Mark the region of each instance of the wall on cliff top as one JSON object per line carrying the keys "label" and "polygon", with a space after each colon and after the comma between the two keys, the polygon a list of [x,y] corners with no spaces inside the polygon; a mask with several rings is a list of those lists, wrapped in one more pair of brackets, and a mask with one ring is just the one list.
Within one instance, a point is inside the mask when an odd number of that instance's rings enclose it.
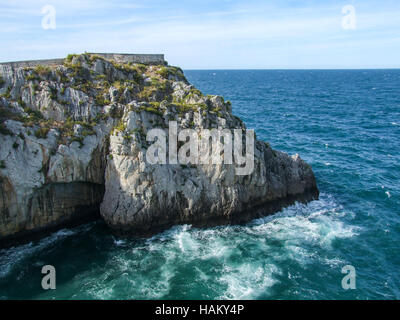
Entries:
{"label": "wall on cliff top", "polygon": [[[113,60],[119,63],[135,63],[161,65],[167,64],[164,58],[164,54],[133,54],[111,53],[93,53],[94,55],[99,56],[105,59]],[[54,65],[62,65],[64,61],[64,58],[60,59],[52,59],[34,60],[20,61],[4,62],[0,63],[4,65],[9,65],[16,68],[23,67],[35,67],[39,65],[45,65],[49,66]]]}

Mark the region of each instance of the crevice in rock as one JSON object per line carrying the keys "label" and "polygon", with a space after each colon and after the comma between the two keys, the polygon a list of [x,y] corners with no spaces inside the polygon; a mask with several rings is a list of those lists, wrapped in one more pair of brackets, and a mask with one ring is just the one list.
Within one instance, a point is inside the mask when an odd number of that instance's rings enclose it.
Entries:
{"label": "crevice in rock", "polygon": [[92,221],[100,219],[100,203],[102,202],[104,194],[104,185],[86,182],[73,182],[69,183],[54,183],[48,184],[36,190],[28,201],[27,215],[26,222],[18,226],[19,231],[9,236],[3,237],[0,241],[0,248],[7,247],[24,243],[44,237],[55,231],[63,228],[72,227]]}

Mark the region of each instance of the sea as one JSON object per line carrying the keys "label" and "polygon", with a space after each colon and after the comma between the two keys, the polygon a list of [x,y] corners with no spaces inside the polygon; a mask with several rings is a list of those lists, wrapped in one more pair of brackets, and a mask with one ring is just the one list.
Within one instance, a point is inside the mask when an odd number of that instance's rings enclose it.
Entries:
{"label": "sea", "polygon": [[[60,230],[45,238],[15,247],[0,250],[0,299],[400,299],[400,70],[184,70],[188,80],[205,94],[217,94],[232,102],[233,113],[244,121],[247,127],[255,129],[258,138],[269,142],[272,148],[292,154],[298,154],[313,167],[321,197],[307,204],[297,203],[275,214],[238,226],[223,226],[199,230],[189,225],[179,225],[147,239],[127,240],[114,236],[103,222],[97,221],[74,228]],[[44,275],[40,272],[45,264],[56,268],[56,290],[44,290],[40,284]]]}

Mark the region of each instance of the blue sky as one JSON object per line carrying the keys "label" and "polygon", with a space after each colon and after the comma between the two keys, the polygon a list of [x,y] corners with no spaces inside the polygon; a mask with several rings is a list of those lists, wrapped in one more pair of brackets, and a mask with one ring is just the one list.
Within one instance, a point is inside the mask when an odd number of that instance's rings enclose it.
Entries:
{"label": "blue sky", "polygon": [[[64,1],[56,0],[35,1],[21,0],[0,0],[0,61],[63,57],[70,53],[95,52],[150,53],[164,53],[169,63],[187,69],[284,68],[371,68],[400,67],[400,1],[384,0],[347,0],[343,1],[317,0],[296,1],[292,0],[269,1],[249,0],[245,1],[233,0],[176,1],[156,0],[139,1],[73,0]],[[42,7],[51,4],[56,10],[56,29],[42,29]],[[344,29],[342,25],[342,8],[347,5],[355,7],[356,29]]]}

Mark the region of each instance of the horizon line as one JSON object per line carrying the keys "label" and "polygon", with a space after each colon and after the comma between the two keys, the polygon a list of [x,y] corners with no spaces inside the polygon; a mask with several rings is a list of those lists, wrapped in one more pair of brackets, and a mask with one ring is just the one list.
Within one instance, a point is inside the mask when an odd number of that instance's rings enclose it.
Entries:
{"label": "horizon line", "polygon": [[182,68],[183,70],[192,71],[232,71],[236,70],[241,71],[239,70],[248,71],[273,71],[271,70],[283,71],[288,70],[286,71],[303,70],[317,70],[315,71],[324,70],[350,70],[348,71],[355,70],[400,70],[400,67],[362,67],[346,68],[340,67],[342,68],[326,68],[322,67],[316,68],[317,67],[305,68],[298,68],[295,67],[291,68],[216,68],[210,69],[204,68],[206,69],[200,68]]}

